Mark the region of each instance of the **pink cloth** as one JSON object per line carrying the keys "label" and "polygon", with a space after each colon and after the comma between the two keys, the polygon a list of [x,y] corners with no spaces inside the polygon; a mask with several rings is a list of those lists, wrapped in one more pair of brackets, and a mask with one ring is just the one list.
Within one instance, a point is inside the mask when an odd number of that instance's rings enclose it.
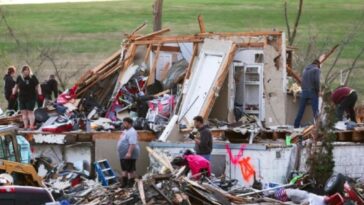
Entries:
{"label": "pink cloth", "polygon": [[[210,176],[211,172],[210,162],[203,157],[199,155],[188,155],[184,157],[187,160],[189,168],[190,168],[192,175],[195,175],[199,173],[204,169],[208,171],[207,176]],[[195,177],[193,178],[197,180],[201,177],[199,176]]]}

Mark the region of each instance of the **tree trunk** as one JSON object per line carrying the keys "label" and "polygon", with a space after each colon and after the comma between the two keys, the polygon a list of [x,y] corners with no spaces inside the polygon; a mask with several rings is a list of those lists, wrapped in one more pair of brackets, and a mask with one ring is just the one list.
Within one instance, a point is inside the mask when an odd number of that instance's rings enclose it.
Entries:
{"label": "tree trunk", "polygon": [[153,7],[153,31],[156,31],[161,30],[162,26],[162,12],[163,0],[155,0]]}

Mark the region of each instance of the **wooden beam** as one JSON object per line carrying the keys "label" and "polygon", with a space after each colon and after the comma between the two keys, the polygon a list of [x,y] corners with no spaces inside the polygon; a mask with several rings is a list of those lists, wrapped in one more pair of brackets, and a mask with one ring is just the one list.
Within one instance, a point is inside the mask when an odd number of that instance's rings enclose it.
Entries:
{"label": "wooden beam", "polygon": [[200,33],[206,33],[206,30],[204,21],[202,15],[200,15],[198,16],[198,20],[200,31]]}
{"label": "wooden beam", "polygon": [[198,43],[194,43],[193,46],[193,50],[191,59],[187,68],[185,76],[185,80],[190,78],[192,67],[196,57],[198,53]]}
{"label": "wooden beam", "polygon": [[[171,52],[180,52],[180,47],[172,46],[161,46],[160,51]],[[152,46],[152,50],[157,50],[158,46]]]}
{"label": "wooden beam", "polygon": [[161,165],[165,166],[168,169],[172,172],[174,171],[174,169],[169,161],[165,160],[162,156],[162,155],[157,154],[157,153],[148,146],[147,145],[146,149],[151,156],[161,163]]}
{"label": "wooden beam", "polygon": [[300,86],[301,84],[301,79],[297,73],[287,64],[286,68],[287,70],[288,75],[292,76]]}
{"label": "wooden beam", "polygon": [[149,78],[148,76],[147,85],[148,86],[154,83],[155,81],[156,73],[156,69],[159,56],[160,52],[161,44],[159,44],[157,49],[155,55],[152,66],[150,69]]}
{"label": "wooden beam", "polygon": [[329,56],[331,56],[332,53],[336,50],[339,45],[338,43],[337,45],[336,45],[326,54],[325,54],[324,58],[320,61],[320,65],[321,64],[327,60]]}
{"label": "wooden beam", "polygon": [[147,46],[147,50],[144,58],[144,62],[146,65],[149,58],[152,46],[152,44],[150,44]]}
{"label": "wooden beam", "polygon": [[249,42],[247,43],[239,43],[235,44],[237,45],[237,47],[241,48],[239,47],[243,47],[246,48],[244,47],[251,48],[260,48],[265,46],[265,43],[263,42]]}
{"label": "wooden beam", "polygon": [[149,38],[163,34],[170,31],[170,29],[168,28],[167,28],[157,31],[151,33],[144,36],[138,37],[134,40],[136,41],[139,41],[140,40]]}
{"label": "wooden beam", "polygon": [[145,28],[146,24],[147,25],[145,21],[144,23],[137,27],[129,36],[133,36],[138,32],[144,28]]}

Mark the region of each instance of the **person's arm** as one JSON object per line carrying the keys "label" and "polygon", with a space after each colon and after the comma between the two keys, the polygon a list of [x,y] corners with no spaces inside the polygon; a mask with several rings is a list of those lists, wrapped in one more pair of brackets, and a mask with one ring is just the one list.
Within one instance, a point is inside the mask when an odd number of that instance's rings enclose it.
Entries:
{"label": "person's arm", "polygon": [[318,69],[316,69],[314,73],[313,80],[314,84],[314,88],[318,95],[320,91],[320,70]]}
{"label": "person's arm", "polygon": [[36,87],[36,88],[38,95],[42,95],[42,90],[40,84],[38,83]]}
{"label": "person's arm", "polygon": [[125,157],[126,159],[130,159],[135,148],[136,144],[130,144],[128,150],[128,151]]}
{"label": "person's arm", "polygon": [[58,97],[58,82],[56,81],[54,82],[53,91],[55,99]]}
{"label": "person's arm", "polygon": [[126,159],[130,159],[132,156],[132,154],[136,146],[137,142],[137,134],[136,132],[131,134],[130,135],[128,139],[129,146],[128,151],[125,157]]}
{"label": "person's arm", "polygon": [[12,95],[16,95],[16,94],[18,90],[18,85],[17,84],[13,87],[12,91]]}

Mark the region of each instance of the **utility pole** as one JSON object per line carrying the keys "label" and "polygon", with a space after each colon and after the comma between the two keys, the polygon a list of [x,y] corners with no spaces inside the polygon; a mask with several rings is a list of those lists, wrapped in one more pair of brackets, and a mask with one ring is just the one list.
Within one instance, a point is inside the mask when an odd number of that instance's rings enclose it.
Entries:
{"label": "utility pole", "polygon": [[153,31],[156,31],[161,30],[162,26],[162,12],[163,0],[155,0],[153,7]]}

